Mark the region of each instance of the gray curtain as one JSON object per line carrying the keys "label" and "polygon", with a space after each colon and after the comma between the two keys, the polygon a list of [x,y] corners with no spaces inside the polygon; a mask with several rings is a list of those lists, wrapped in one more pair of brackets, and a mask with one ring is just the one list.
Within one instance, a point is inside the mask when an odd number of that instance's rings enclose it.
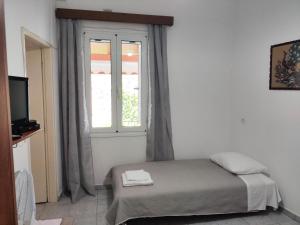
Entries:
{"label": "gray curtain", "polygon": [[87,109],[87,105],[85,87],[85,82],[82,45],[80,22],[71,20],[60,19],[59,22],[58,40],[59,54],[59,66],[60,88],[61,118],[63,158],[64,178],[64,182],[66,191],[71,194],[72,201],[75,202],[86,194],[95,195],[94,176],[91,142],[90,137],[90,126]]}
{"label": "gray curtain", "polygon": [[172,141],[171,115],[170,111],[169,88],[167,54],[167,40],[166,27],[158,25],[149,25],[148,29],[149,35],[149,79],[150,83],[149,107],[147,139],[147,161],[161,161],[174,160],[174,153]]}

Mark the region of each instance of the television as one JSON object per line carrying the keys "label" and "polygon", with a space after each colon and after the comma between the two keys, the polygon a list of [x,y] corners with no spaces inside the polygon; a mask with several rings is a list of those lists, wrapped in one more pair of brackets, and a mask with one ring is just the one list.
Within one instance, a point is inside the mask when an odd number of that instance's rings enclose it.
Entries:
{"label": "television", "polygon": [[19,125],[27,123],[29,120],[28,96],[28,78],[22,77],[9,76],[9,91],[10,95],[11,115],[12,125]]}

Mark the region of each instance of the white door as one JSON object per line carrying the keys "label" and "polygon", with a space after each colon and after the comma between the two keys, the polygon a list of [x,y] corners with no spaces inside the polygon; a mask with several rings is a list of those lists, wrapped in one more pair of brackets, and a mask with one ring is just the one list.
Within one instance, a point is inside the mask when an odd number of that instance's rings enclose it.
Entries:
{"label": "white door", "polygon": [[36,50],[31,50],[26,52],[27,74],[29,81],[29,115],[30,119],[37,120],[41,127],[40,131],[36,134],[31,137],[30,141],[31,161],[31,165],[34,183],[36,202],[39,203],[43,202],[47,202],[47,188],[46,159],[46,155],[44,113],[44,102],[43,79],[42,52],[40,48]]}

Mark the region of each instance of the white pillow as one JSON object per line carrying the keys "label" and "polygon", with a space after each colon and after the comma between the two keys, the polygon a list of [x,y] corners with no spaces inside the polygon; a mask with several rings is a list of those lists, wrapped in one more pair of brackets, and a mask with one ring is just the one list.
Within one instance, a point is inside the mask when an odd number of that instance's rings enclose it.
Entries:
{"label": "white pillow", "polygon": [[232,173],[237,174],[249,174],[262,173],[266,173],[267,171],[267,167],[266,167],[260,163],[253,159],[245,155],[235,152],[225,152],[221,153],[215,154],[210,157],[211,160],[225,169]]}

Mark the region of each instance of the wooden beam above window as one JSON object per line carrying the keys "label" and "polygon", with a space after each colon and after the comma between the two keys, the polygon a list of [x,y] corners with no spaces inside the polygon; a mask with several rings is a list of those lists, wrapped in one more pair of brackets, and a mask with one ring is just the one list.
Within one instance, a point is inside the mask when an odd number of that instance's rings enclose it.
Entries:
{"label": "wooden beam above window", "polygon": [[129,23],[148,24],[152,24],[172,26],[174,23],[174,17],[168,16],[147,15],[141,14],[136,14],[122,13],[103,11],[95,11],[85,10],[69,9],[60,8],[56,9],[56,18],[69,19],[92,20],[101,21],[118,22]]}

